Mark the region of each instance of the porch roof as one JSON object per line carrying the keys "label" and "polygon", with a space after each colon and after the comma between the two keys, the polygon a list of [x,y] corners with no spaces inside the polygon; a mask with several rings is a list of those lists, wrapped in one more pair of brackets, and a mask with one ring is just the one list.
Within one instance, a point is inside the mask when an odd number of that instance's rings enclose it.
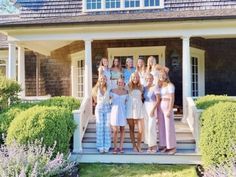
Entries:
{"label": "porch roof", "polygon": [[199,20],[207,20],[230,19],[236,19],[236,8],[229,9],[218,9],[191,11],[171,11],[154,12],[156,11],[151,12],[137,13],[137,11],[132,11],[132,13],[114,14],[86,14],[77,16],[55,17],[46,18],[38,19],[21,19],[10,21],[0,23],[0,27],[9,27],[16,26],[14,27],[27,26],[39,26],[46,25],[44,26],[64,25],[69,24],[67,25],[76,24],[97,24],[127,23],[147,22],[170,21],[176,21]]}

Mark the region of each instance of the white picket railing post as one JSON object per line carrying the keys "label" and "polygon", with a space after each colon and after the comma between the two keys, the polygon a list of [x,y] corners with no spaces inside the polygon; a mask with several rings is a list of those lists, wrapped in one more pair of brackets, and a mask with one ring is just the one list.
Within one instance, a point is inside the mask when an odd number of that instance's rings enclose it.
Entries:
{"label": "white picket railing post", "polygon": [[195,140],[196,144],[195,152],[199,152],[199,148],[200,134],[201,125],[200,124],[200,117],[203,110],[197,109],[197,108],[194,102],[193,98],[189,97],[187,97],[186,100],[186,106],[187,114],[186,116],[187,122],[189,126]]}
{"label": "white picket railing post", "polygon": [[74,110],[73,113],[74,120],[77,126],[76,127],[75,132],[74,130],[73,143],[73,153],[78,153],[82,152],[82,148],[81,135],[81,124],[80,126],[81,122],[80,111],[78,110]]}

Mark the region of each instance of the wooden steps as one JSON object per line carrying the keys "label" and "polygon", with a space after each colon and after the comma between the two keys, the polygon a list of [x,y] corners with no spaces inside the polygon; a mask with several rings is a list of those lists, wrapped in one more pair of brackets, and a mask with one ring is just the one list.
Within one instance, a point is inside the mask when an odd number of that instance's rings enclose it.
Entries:
{"label": "wooden steps", "polygon": [[[163,153],[158,152],[154,154],[150,154],[146,152],[148,146],[142,143],[142,147],[143,151],[142,153],[133,152],[131,143],[129,135],[129,129],[127,125],[125,128],[124,153],[120,154],[119,153],[114,155],[112,152],[112,148],[108,153],[102,154],[99,153],[96,148],[96,126],[95,117],[91,118],[87,128],[82,142],[83,152],[81,153],[76,153],[72,154],[72,159],[85,163],[92,163],[96,162],[105,163],[149,163],[172,164],[197,164],[201,163],[200,159],[200,155],[195,153],[195,141],[189,128],[187,124],[181,122],[182,115],[175,115],[175,123],[177,143],[177,153],[174,155],[170,155]],[[119,143],[119,138],[118,141]],[[157,141],[158,143],[158,138]]]}

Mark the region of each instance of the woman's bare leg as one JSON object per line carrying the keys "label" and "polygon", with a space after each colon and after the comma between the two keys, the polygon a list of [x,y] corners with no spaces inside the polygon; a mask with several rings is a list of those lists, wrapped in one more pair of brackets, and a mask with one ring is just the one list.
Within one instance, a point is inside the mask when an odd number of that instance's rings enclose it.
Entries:
{"label": "woman's bare leg", "polygon": [[138,134],[137,143],[137,147],[139,152],[142,152],[141,146],[143,135],[143,126],[142,119],[138,119],[140,120],[135,120],[137,124],[138,128]]}
{"label": "woman's bare leg", "polygon": [[120,128],[120,152],[123,152],[123,146],[124,138],[125,128],[126,127],[122,126]]}
{"label": "woman's bare leg", "polygon": [[130,133],[131,142],[133,146],[133,150],[136,151],[137,149],[137,147],[135,141],[135,135],[134,130],[135,126],[134,121],[133,119],[127,119],[129,125]]}
{"label": "woman's bare leg", "polygon": [[113,141],[114,147],[114,151],[117,151],[117,141],[118,127],[116,126],[112,126],[113,132]]}

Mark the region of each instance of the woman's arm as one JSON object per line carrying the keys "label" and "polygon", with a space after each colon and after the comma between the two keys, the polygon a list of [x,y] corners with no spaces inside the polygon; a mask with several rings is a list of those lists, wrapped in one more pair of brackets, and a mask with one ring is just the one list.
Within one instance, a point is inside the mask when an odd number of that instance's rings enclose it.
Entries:
{"label": "woman's arm", "polygon": [[151,117],[154,117],[155,113],[155,112],[157,108],[160,104],[161,98],[160,94],[156,94],[156,101],[150,114]]}

